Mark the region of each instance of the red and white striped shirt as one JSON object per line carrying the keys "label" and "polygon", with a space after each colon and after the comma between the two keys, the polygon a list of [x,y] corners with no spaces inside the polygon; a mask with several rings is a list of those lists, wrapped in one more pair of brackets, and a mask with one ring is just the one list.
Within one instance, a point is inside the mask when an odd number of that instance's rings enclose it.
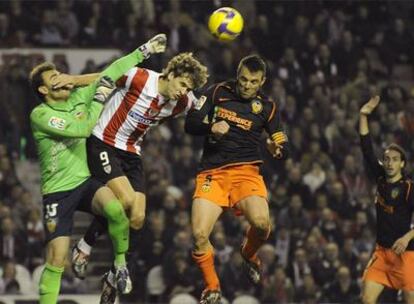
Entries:
{"label": "red and white striped shirt", "polygon": [[196,98],[192,92],[189,93],[178,100],[167,100],[158,93],[158,80],[161,74],[147,69],[134,67],[127,72],[117,83],[118,89],[106,104],[97,124],[93,130],[92,134],[106,143],[121,150],[139,154],[141,153],[141,144],[146,133],[152,126],[158,125],[160,121],[173,117],[181,113],[187,113],[196,103]]}

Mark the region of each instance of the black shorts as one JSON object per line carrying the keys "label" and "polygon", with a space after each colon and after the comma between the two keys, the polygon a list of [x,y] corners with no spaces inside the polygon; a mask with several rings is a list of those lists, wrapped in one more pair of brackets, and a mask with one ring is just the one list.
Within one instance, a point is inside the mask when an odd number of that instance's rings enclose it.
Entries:
{"label": "black shorts", "polygon": [[92,200],[97,190],[103,186],[102,183],[90,177],[89,179],[74,189],[72,190],[47,194],[43,196],[43,221],[46,234],[46,243],[53,239],[62,236],[71,236],[74,219],[73,219],[75,211],[82,211],[92,213]]}
{"label": "black shorts", "polygon": [[92,176],[101,182],[105,184],[109,181],[117,177],[126,176],[135,191],[145,193],[145,181],[143,164],[140,156],[134,153],[123,151],[105,143],[96,137],[91,135],[87,140],[88,165]]}

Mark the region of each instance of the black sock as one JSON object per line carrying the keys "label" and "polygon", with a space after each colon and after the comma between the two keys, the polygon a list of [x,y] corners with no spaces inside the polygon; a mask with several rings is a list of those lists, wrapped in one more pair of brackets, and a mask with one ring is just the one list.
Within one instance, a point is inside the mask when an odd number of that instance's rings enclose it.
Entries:
{"label": "black sock", "polygon": [[107,231],[107,220],[103,217],[99,216],[95,216],[92,222],[89,226],[84,236],[84,239],[87,244],[92,247],[94,246],[96,242],[99,237],[100,236]]}

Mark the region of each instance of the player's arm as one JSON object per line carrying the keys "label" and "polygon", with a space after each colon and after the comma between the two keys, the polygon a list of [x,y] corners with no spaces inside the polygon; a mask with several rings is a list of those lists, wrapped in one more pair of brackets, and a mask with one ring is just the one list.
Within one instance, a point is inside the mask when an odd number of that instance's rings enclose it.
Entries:
{"label": "player's arm", "polygon": [[409,231],[400,238],[395,241],[391,248],[395,253],[399,255],[403,253],[406,249],[409,243],[413,238],[414,240],[414,230],[412,229],[409,230]]}
{"label": "player's arm", "polygon": [[72,89],[74,88],[86,86],[92,83],[99,78],[100,73],[95,73],[80,75],[73,75],[62,73],[55,77],[55,78],[52,84],[53,88],[54,89],[65,88]]}
{"label": "player's arm", "polygon": [[100,76],[106,76],[110,77],[113,81],[117,81],[121,76],[134,66],[140,63],[145,59],[149,58],[151,54],[160,53],[165,51],[166,47],[167,39],[165,34],[158,34],[129,54],[117,60],[101,72]]}
{"label": "player's arm", "polygon": [[380,100],[380,96],[376,96],[371,98],[368,102],[361,107],[359,117],[359,130],[361,145],[362,153],[370,171],[374,174],[375,178],[377,178],[384,175],[384,169],[380,164],[374,152],[371,138],[369,132],[369,126],[368,117],[378,105]]}
{"label": "player's arm", "polygon": [[114,83],[108,78],[102,77],[98,83],[98,86],[92,102],[90,106],[87,110],[84,116],[76,117],[71,113],[62,111],[56,111],[47,106],[36,108],[30,115],[31,124],[34,131],[39,131],[48,136],[60,138],[85,138],[89,137],[98,119],[103,108],[103,104],[115,88]]}
{"label": "player's arm", "polygon": [[[99,77],[107,76],[115,82],[122,76],[130,69],[141,62],[152,54],[157,53],[164,52],[166,47],[166,42],[167,42],[165,34],[158,34],[152,38],[147,42],[132,52],[127,55],[120,58],[112,63],[99,74]],[[95,81],[88,86],[79,89],[74,92],[74,100],[80,100],[86,102],[88,107],[95,93],[97,81]]]}
{"label": "player's arm", "polygon": [[211,124],[209,115],[213,107],[212,97],[211,89],[209,89],[202,94],[200,93],[194,93],[199,98],[195,103],[194,107],[188,111],[185,122],[185,132],[192,135],[206,135],[210,133],[211,129]]}
{"label": "player's arm", "polygon": [[269,136],[266,143],[267,150],[271,153],[274,158],[279,159],[287,159],[289,155],[289,149],[288,138],[282,126],[281,121],[280,114],[277,110],[276,104],[274,102],[270,102],[272,106],[266,122],[265,128]]}

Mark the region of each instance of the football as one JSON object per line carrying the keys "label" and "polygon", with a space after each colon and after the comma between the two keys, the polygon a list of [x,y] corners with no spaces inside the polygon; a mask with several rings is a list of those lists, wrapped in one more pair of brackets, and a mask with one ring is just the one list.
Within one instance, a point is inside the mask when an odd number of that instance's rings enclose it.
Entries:
{"label": "football", "polygon": [[211,34],[219,40],[224,41],[230,41],[235,39],[241,32],[243,28],[244,23],[243,18],[239,12],[233,8],[229,7],[223,7],[216,10],[210,15],[208,23],[208,27]]}

